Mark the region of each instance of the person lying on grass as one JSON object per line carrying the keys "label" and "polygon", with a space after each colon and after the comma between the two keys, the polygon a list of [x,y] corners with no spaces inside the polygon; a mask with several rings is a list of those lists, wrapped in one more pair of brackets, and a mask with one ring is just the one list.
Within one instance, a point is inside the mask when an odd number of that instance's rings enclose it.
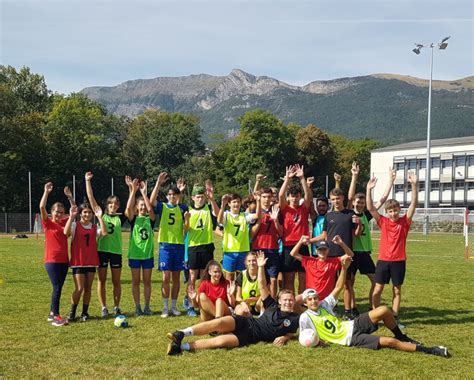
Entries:
{"label": "person lying on grass", "polygon": [[[257,277],[261,296],[265,310],[261,317],[257,319],[243,317],[238,315],[232,316],[226,316],[197,324],[193,326],[167,334],[167,338],[171,340],[168,346],[167,355],[177,355],[185,351],[194,351],[206,349],[227,348],[234,348],[262,342],[272,343],[278,347],[282,347],[286,342],[294,337],[298,327],[299,314],[295,310],[295,296],[292,291],[284,289],[279,292],[278,301],[272,298],[269,291],[265,274],[265,265],[267,261],[263,252],[259,250],[257,257],[258,273]],[[208,339],[201,339],[188,343],[182,343],[184,337],[206,335],[212,332],[216,332],[222,335]]]}
{"label": "person lying on grass", "polygon": [[[376,350],[386,348],[408,352],[422,352],[428,354],[445,357],[449,356],[447,348],[442,346],[426,347],[401,332],[390,309],[385,306],[380,306],[349,321],[342,321],[334,315],[334,309],[339,295],[343,289],[350,260],[342,261],[341,272],[333,291],[320,303],[318,293],[313,289],[306,289],[303,293],[303,299],[308,309],[300,317],[299,325],[300,331],[311,329],[317,333],[322,341],[353,347],[372,349]],[[376,336],[371,334],[377,330],[380,321],[393,333],[395,337]]]}

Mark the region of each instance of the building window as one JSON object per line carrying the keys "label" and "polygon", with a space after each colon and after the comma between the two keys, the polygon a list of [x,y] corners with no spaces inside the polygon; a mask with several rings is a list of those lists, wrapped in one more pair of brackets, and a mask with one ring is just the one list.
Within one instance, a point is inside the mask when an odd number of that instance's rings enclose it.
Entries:
{"label": "building window", "polygon": [[455,190],[464,190],[465,186],[465,184],[464,180],[456,180],[455,183]]}
{"label": "building window", "polygon": [[396,193],[402,192],[403,194],[404,190],[404,185],[402,184],[398,184],[394,186],[395,192]]}
{"label": "building window", "polygon": [[455,166],[458,167],[463,167],[465,166],[466,158],[465,156],[457,156],[455,159]]}
{"label": "building window", "polygon": [[419,168],[421,169],[425,169],[426,167],[426,159],[420,159],[419,162]]}
{"label": "building window", "polygon": [[431,158],[431,167],[434,168],[439,168],[440,166],[440,159],[438,158]]}
{"label": "building window", "polygon": [[412,159],[408,160],[407,164],[408,168],[408,170],[416,170],[416,161],[415,159]]}
{"label": "building window", "polygon": [[425,189],[425,182],[420,182],[419,185],[419,191],[424,191]]}
{"label": "building window", "polygon": [[438,191],[440,188],[440,182],[438,181],[431,181],[431,186],[430,184],[431,191]]}
{"label": "building window", "polygon": [[452,160],[450,159],[446,160],[441,161],[442,169],[447,168],[451,168],[452,166]]}
{"label": "building window", "polygon": [[474,156],[472,155],[470,156],[468,156],[468,166],[474,166]]}
{"label": "building window", "polygon": [[394,164],[394,167],[396,171],[404,170],[404,162],[398,162]]}
{"label": "building window", "polygon": [[468,182],[467,185],[467,189],[470,190],[474,190],[474,182]]}
{"label": "building window", "polygon": [[450,183],[442,183],[441,186],[441,190],[442,192],[447,191],[453,190],[452,189],[452,185],[454,184]]}

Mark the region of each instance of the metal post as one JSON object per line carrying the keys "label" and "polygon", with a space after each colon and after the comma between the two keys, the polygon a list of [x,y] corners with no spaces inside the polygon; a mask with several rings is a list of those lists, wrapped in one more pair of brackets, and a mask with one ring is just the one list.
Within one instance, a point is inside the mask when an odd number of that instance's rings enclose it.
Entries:
{"label": "metal post", "polygon": [[111,181],[111,194],[113,197],[114,193],[114,179],[112,176]]}
{"label": "metal post", "polygon": [[325,191],[326,189],[325,193],[327,199],[328,196],[328,178],[329,178],[327,174],[326,176],[326,182]]}
{"label": "metal post", "polygon": [[76,192],[75,188],[76,190],[75,183],[75,175],[73,175],[72,189],[73,197],[74,201],[76,198]]}
{"label": "metal post", "polygon": [[431,48],[430,71],[429,90],[428,109],[427,132],[426,170],[425,177],[425,197],[424,204],[425,212],[424,223],[424,227],[423,231],[424,235],[429,235],[429,217],[428,210],[430,203],[430,193],[431,171],[431,159],[430,155],[431,143],[430,135],[431,119],[431,100],[432,86],[433,64],[433,57],[434,45],[433,42],[430,46]]}
{"label": "metal post", "polygon": [[32,205],[31,186],[31,173],[29,170],[28,174],[29,188],[29,231],[31,234],[32,230]]}

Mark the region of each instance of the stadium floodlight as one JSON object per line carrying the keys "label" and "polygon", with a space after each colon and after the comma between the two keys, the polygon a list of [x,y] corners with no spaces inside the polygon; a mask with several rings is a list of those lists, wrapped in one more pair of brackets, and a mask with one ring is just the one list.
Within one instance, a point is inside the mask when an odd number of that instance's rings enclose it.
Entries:
{"label": "stadium floodlight", "polygon": [[424,201],[425,217],[423,233],[426,235],[429,233],[429,220],[428,209],[430,205],[430,195],[431,169],[431,161],[430,157],[431,143],[431,139],[430,135],[431,129],[431,99],[432,87],[433,65],[433,55],[434,47],[437,46],[439,50],[445,50],[448,45],[446,41],[451,37],[449,36],[442,39],[441,42],[437,44],[433,43],[426,45],[415,43],[416,47],[412,51],[417,55],[421,54],[421,49],[427,47],[431,49],[430,71],[429,88],[428,109],[427,132],[427,144],[426,157],[425,180],[425,194]]}

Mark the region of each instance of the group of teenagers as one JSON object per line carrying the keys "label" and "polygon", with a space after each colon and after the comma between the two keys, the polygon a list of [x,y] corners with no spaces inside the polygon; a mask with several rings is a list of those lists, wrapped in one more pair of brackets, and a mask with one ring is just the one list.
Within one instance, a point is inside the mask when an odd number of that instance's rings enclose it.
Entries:
{"label": "group of teenagers", "polygon": [[[65,219],[65,206],[55,202],[48,217],[46,204],[53,185],[46,183],[40,207],[45,234],[45,266],[53,286],[50,319],[55,327],[74,321],[81,296],[83,300],[81,319],[87,320],[93,280],[98,271],[98,293],[102,317],[108,317],[105,286],[109,264],[112,276],[115,316],[120,314],[122,251],[122,225],[127,219],[131,227],[127,261],[132,273],[132,291],[136,316],[152,315],[150,304],[152,271],[154,267],[154,229],[158,227],[158,269],[163,275],[161,292],[163,305],[161,317],[182,315],[177,306],[182,271],[186,273],[186,293],[184,305],[189,316],[200,315],[201,323],[166,335],[170,340],[166,353],[170,355],[210,348],[232,348],[260,342],[270,342],[279,347],[296,336],[298,328],[314,330],[321,339],[321,344],[331,343],[374,349],[387,347],[408,352],[416,351],[447,357],[449,352],[442,346],[427,347],[405,335],[398,319],[406,259],[405,244],[417,201],[417,178],[411,172],[407,178],[412,188],[411,203],[405,215],[400,215],[401,207],[395,199],[387,200],[396,175],[395,171],[389,169],[389,182],[381,199],[374,204],[371,193],[377,181],[374,177],[368,182],[366,193],[355,193],[359,171],[358,163],[352,163],[352,176],[347,203],[340,187],[340,176],[335,174],[336,186],[329,194],[329,199],[320,196],[313,204],[312,184],[315,178],[305,178],[302,165],[287,166],[281,189],[262,187],[263,175],[257,175],[253,194],[243,199],[239,194],[225,194],[218,205],[211,182],[193,185],[190,206],[181,203],[186,185],[181,179],[165,188],[166,202],[157,201],[159,190],[169,179],[166,173],[160,173],[149,197],[146,182],[125,177],[129,195],[124,214],[119,213],[120,204],[117,196],[108,196],[103,213],[93,194],[91,171],[85,175],[88,202],[76,206],[68,188],[64,190],[71,204],[69,216]],[[368,313],[358,314],[354,289],[356,272],[367,275],[371,283]],[[59,302],[68,267],[72,268],[75,286],[68,318],[63,320],[59,312]],[[371,257],[372,246],[369,222],[373,218],[381,230],[379,259],[376,266]],[[391,280],[393,287],[392,309],[379,305],[383,289]],[[214,233],[222,237],[223,260],[219,262],[214,259]],[[390,338],[371,335],[382,322],[395,336]],[[334,310],[340,292],[344,292],[344,313],[341,319]],[[188,343],[182,341],[187,336],[209,334],[213,337]],[[141,282],[143,286],[144,306],[142,310],[140,299]],[[377,212],[384,204],[386,217]],[[71,240],[70,259],[68,255],[68,236]],[[99,224],[91,223],[94,214]],[[299,287],[295,293],[295,278]]]}

